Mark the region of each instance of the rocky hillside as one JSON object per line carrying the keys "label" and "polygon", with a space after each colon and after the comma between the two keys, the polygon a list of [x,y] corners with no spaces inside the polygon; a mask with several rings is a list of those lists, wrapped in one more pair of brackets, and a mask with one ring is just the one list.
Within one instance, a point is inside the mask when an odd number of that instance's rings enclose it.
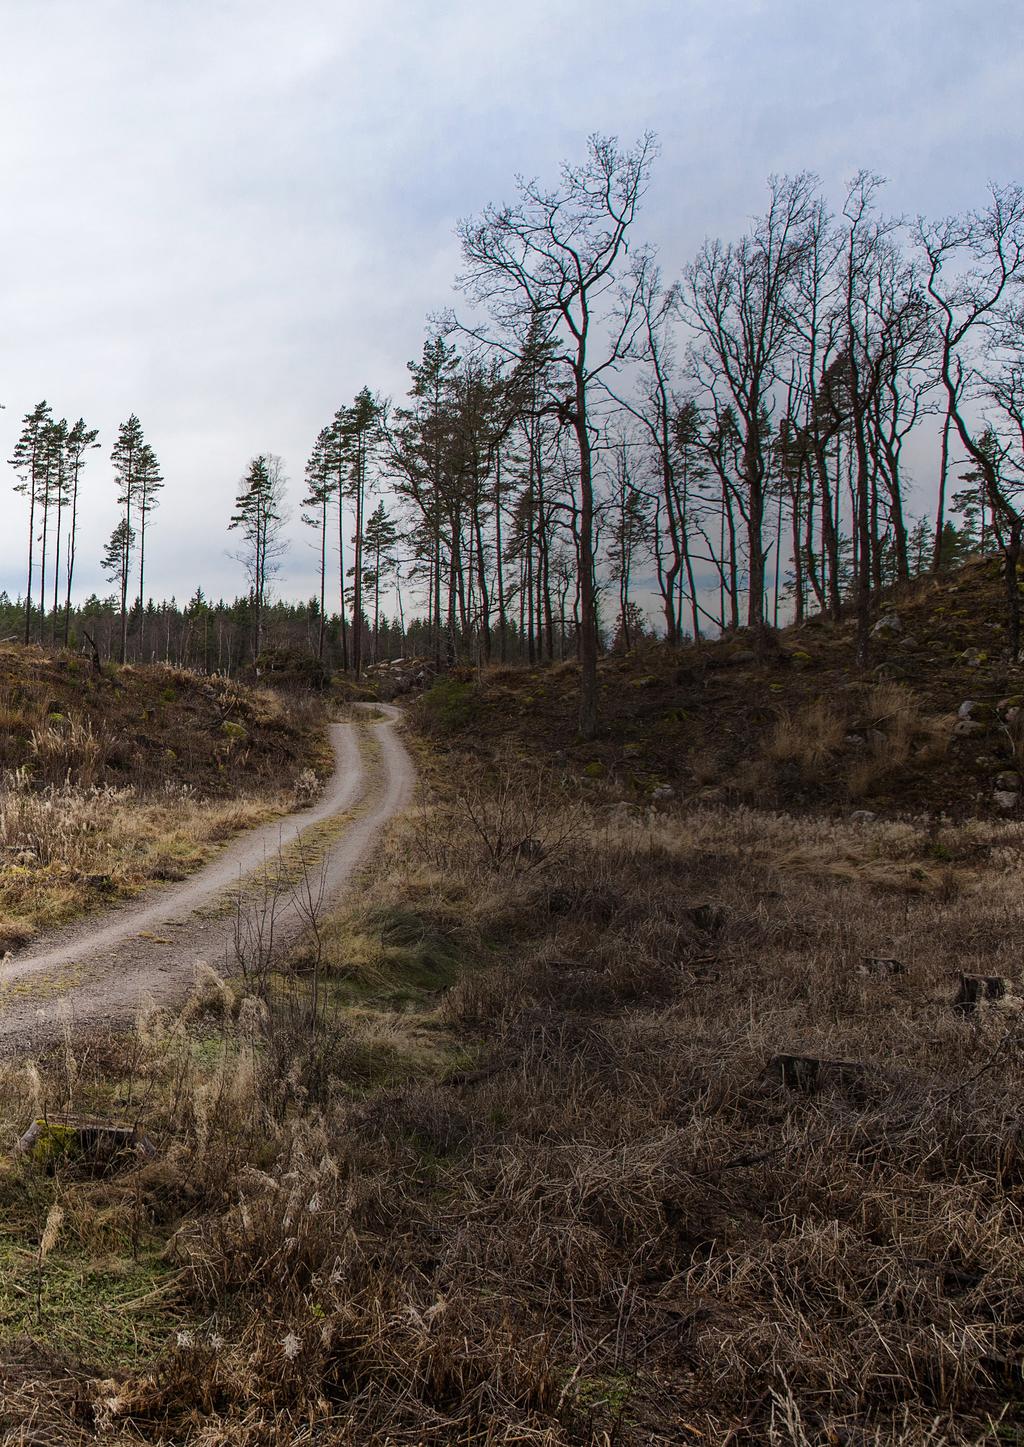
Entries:
{"label": "rocky hillside", "polygon": [[536,669],[509,668],[451,674],[432,685],[419,705],[422,721],[438,741],[490,750],[508,747],[548,761],[595,791],[639,801],[678,798],[854,812],[1015,815],[1020,807],[1020,766],[1024,751],[1024,667],[1007,654],[1000,560],[986,557],[949,576],[924,581],[891,595],[873,630],[871,667],[865,672],[856,666],[853,624],[834,625],[820,619],[780,632],[762,657],[744,632],[675,650],[658,645],[601,661],[601,730],[595,742],[583,743],[576,730],[576,666],[572,661]]}

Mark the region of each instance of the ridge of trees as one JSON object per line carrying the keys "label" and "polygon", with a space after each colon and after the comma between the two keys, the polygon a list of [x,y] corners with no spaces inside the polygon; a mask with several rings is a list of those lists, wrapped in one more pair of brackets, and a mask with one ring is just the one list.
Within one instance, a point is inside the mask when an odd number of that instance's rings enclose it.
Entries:
{"label": "ridge of trees", "polygon": [[[274,603],[271,588],[282,557],[286,483],[282,461],[266,452],[251,460],[226,526],[240,537],[249,599],[216,605],[218,668],[258,658],[267,642],[305,649],[325,665],[359,673],[397,648],[447,662],[578,657],[581,667],[580,730],[587,737],[597,729],[597,658],[602,645],[628,646],[653,625],[638,601],[641,590],[656,596],[662,634],[672,643],[746,625],[757,642],[783,618],[854,616],[861,662],[869,661],[871,611],[888,585],[955,564],[975,548],[999,548],[1004,561],[1008,644],[1021,651],[1019,571],[1024,527],[1024,187],[992,184],[981,208],[937,221],[888,214],[880,176],[858,172],[833,210],[813,173],[769,178],[765,204],[738,239],[707,238],[674,279],[635,233],[658,153],[649,134],[629,148],[597,135],[551,186],[519,177],[513,199],[460,222],[462,312],[434,316],[405,397],[394,403],[365,387],[319,431],[307,459],[300,508],[317,550],[318,595],[307,605]],[[72,605],[80,477],[98,436],[81,419],[70,428],[44,401],[26,415],[11,462],[30,517],[21,632],[27,641],[67,641],[86,617],[107,620],[107,602]],[[120,428],[111,456],[120,515],[102,560],[114,587],[118,657],[195,656],[196,621],[210,604],[160,604],[161,636],[145,594],[146,538],[164,479],[134,413]],[[935,494],[926,517],[915,515],[914,486]]]}

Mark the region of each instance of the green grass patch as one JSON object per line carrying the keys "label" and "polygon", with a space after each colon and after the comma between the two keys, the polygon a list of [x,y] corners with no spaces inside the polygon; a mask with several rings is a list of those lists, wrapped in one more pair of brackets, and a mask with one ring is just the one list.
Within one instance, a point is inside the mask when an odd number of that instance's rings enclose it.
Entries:
{"label": "green grass patch", "polygon": [[458,943],[413,909],[395,906],[358,909],[330,919],[324,931],[325,958],[329,975],[341,998],[357,1003],[371,999],[395,1007],[415,1005],[453,984],[464,963]]}
{"label": "green grass patch", "polygon": [[39,1266],[37,1247],[9,1238],[0,1240],[0,1344],[10,1344],[27,1337],[106,1371],[127,1366],[139,1366],[152,1358],[165,1344],[177,1321],[174,1306],[176,1274],[152,1248],[134,1257],[114,1253],[98,1257],[74,1248],[62,1250],[59,1244]]}

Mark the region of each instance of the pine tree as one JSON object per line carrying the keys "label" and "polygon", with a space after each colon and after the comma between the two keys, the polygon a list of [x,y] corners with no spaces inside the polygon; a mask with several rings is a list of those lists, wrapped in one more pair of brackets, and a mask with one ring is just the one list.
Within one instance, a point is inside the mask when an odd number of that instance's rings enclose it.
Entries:
{"label": "pine tree", "polygon": [[47,429],[50,425],[52,409],[44,399],[23,418],[23,428],[9,462],[19,479],[14,490],[29,497],[29,528],[27,577],[25,597],[24,641],[27,645],[31,640],[32,608],[36,514],[45,466],[44,459]]}
{"label": "pine tree", "polygon": [[137,538],[131,521],[138,501],[138,493],[145,440],[139,418],[133,413],[119,428],[118,435],[111,453],[111,459],[118,488],[118,503],[123,509],[122,521],[124,526],[118,535],[127,551],[124,568],[120,571],[120,645],[119,656],[122,663],[126,662],[128,622],[127,599],[130,560]]}
{"label": "pine tree", "polygon": [[[140,620],[146,616],[142,611],[144,598],[145,552],[148,518],[158,505],[158,495],[164,485],[154,450],[148,443],[143,443],[138,454],[135,481],[135,493],[136,511],[139,521],[139,561],[137,602],[140,610]],[[140,628],[139,647],[141,655],[144,630],[144,623]]]}
{"label": "pine tree", "polygon": [[80,473],[87,459],[87,453],[99,447],[97,429],[87,429],[84,419],[79,418],[67,435],[66,447],[69,500],[68,542],[66,572],[65,617],[63,633],[65,647],[69,642],[71,610],[71,597],[76,555]]}
{"label": "pine tree", "polygon": [[47,564],[51,534],[51,513],[56,512],[54,551],[56,556],[54,561],[53,626],[51,641],[55,641],[57,599],[58,595],[61,530],[63,510],[66,499],[66,446],[68,427],[65,419],[48,423],[42,441],[42,478],[37,502],[41,512],[41,542],[39,614],[40,622],[39,641],[44,643],[47,606]]}
{"label": "pine tree", "polygon": [[328,508],[339,486],[335,475],[337,440],[334,428],[326,426],[320,433],[306,466],[307,493],[302,502],[302,507],[309,510],[301,514],[306,525],[319,529],[319,567],[320,571],[318,657],[322,661],[324,655],[326,608],[326,572]]}
{"label": "pine tree", "polygon": [[366,498],[372,480],[371,471],[375,452],[381,440],[383,404],[364,387],[349,408],[341,409],[335,418],[339,445],[347,474],[344,491],[353,503],[355,513],[352,618],[352,664],[358,679],[362,664],[363,603],[363,540]]}
{"label": "pine tree", "polygon": [[381,500],[367,521],[363,542],[363,552],[367,560],[365,566],[365,578],[374,590],[373,639],[372,657],[376,663],[380,625],[380,601],[381,585],[393,572],[395,565],[394,551],[398,536],[398,528],[385,509],[384,504]]}
{"label": "pine tree", "polygon": [[120,611],[121,661],[124,662],[126,599],[131,559],[135,544],[135,534],[126,519],[122,518],[113,530],[101,559],[101,566],[103,570],[117,587]]}
{"label": "pine tree", "polygon": [[263,618],[269,591],[269,582],[283,548],[281,534],[285,516],[283,502],[284,481],[280,460],[271,454],[261,454],[252,460],[235,501],[236,509],[228,528],[240,531],[245,541],[245,549],[240,556],[246,567],[250,581],[250,595],[252,610],[252,642],[253,662],[257,662],[262,648]]}
{"label": "pine tree", "polygon": [[420,361],[407,363],[414,383],[408,392],[413,406],[398,411],[391,460],[397,479],[398,494],[416,507],[422,520],[412,535],[422,569],[427,573],[428,628],[435,664],[440,668],[442,648],[441,604],[443,498],[450,457],[455,383],[460,358],[455,350],[439,334],[426,340]]}

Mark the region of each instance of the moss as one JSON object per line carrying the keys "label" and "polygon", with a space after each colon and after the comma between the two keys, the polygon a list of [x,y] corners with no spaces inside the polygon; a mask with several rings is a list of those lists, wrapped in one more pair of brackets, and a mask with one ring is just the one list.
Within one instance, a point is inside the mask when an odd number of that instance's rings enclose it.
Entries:
{"label": "moss", "polygon": [[61,1160],[73,1159],[81,1153],[77,1132],[74,1127],[40,1118],[34,1123],[40,1128],[40,1133],[32,1149],[31,1158],[37,1166],[51,1167]]}
{"label": "moss", "polygon": [[594,760],[589,762],[584,766],[583,771],[584,776],[591,779],[596,779],[603,778],[607,772],[606,767],[602,761]]}

